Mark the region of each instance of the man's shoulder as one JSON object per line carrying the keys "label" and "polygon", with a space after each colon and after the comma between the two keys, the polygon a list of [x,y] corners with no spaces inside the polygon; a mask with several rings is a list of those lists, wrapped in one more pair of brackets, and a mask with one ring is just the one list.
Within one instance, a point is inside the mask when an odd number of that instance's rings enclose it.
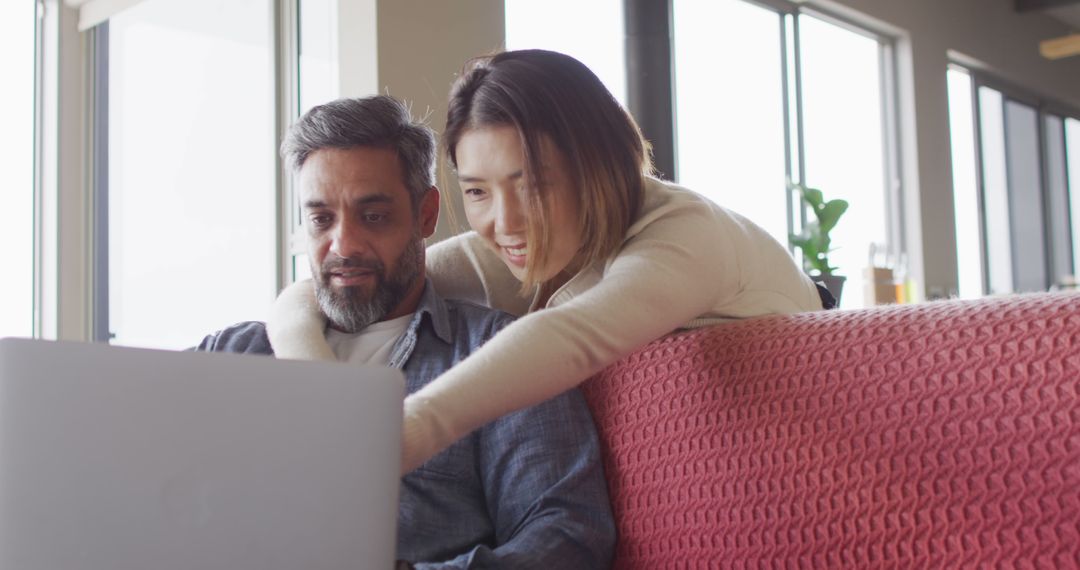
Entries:
{"label": "man's shoulder", "polygon": [[454,299],[443,299],[448,316],[452,323],[459,327],[464,327],[470,330],[490,330],[493,334],[514,320],[514,316],[508,313],[469,301]]}
{"label": "man's shoulder", "polygon": [[476,348],[493,336],[500,330],[514,321],[514,315],[490,308],[474,302],[457,299],[444,299],[447,319],[454,336],[470,339],[470,343]]}
{"label": "man's shoulder", "polygon": [[273,351],[267,335],[265,323],[257,321],[246,321],[228,327],[207,336],[203,340],[195,350],[207,351],[272,355]]}

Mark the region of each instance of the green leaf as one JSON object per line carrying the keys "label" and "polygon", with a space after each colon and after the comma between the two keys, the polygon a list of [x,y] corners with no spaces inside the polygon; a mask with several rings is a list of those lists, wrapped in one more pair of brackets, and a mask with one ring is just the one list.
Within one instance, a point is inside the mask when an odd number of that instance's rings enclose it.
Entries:
{"label": "green leaf", "polygon": [[822,274],[826,274],[828,270],[827,262],[819,255],[818,257],[804,257],[806,264],[810,267],[804,267],[808,272],[815,271]]}
{"label": "green leaf", "polygon": [[826,255],[832,251],[831,246],[831,239],[828,235],[823,233],[819,237],[816,244],[816,249]]}
{"label": "green leaf", "polygon": [[790,243],[803,251],[804,269],[807,273],[815,273],[821,275],[830,275],[837,269],[829,264],[828,253],[832,251],[830,233],[849,206],[848,202],[838,199],[825,202],[823,194],[821,190],[789,182],[787,185],[790,191],[798,191],[803,201],[814,214],[815,219],[807,222],[798,234],[789,234]]}
{"label": "green leaf", "polygon": [[793,234],[790,237],[792,244],[802,249],[805,255],[810,255],[810,252],[817,253],[818,250],[815,243],[810,237],[802,236],[797,236]]}
{"label": "green leaf", "polygon": [[847,211],[849,205],[847,201],[839,199],[835,199],[824,205],[818,212],[818,217],[820,221],[820,225],[823,233],[827,233],[833,229],[841,216]]}

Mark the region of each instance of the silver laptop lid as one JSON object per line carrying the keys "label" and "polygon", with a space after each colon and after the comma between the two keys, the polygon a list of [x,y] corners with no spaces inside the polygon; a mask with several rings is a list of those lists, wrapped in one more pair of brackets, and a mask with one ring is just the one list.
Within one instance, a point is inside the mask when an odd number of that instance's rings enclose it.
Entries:
{"label": "silver laptop lid", "polygon": [[77,343],[0,339],[0,568],[26,570],[258,569],[265,570],[391,568],[394,560],[404,382],[400,372],[387,368],[277,360],[265,357],[212,353],[181,353]]}

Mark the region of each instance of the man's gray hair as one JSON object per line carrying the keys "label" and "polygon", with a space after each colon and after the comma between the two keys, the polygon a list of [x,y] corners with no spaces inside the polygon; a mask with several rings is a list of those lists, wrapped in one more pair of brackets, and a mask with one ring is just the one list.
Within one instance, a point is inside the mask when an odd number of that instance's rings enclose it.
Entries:
{"label": "man's gray hair", "polygon": [[314,107],[302,116],[289,130],[281,146],[281,154],[290,169],[297,173],[311,154],[323,148],[347,149],[359,147],[376,147],[396,150],[401,164],[403,179],[409,191],[414,210],[427,190],[435,184],[435,133],[421,121],[414,120],[405,104],[389,96],[378,95],[364,98],[345,98]]}

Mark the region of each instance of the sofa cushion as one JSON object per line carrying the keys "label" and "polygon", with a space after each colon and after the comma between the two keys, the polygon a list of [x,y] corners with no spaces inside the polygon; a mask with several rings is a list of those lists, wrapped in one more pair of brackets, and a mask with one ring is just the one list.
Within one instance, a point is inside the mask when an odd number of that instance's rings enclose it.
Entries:
{"label": "sofa cushion", "polygon": [[603,442],[605,465],[618,528],[617,568],[701,568],[721,566],[900,567],[977,567],[1003,565],[1076,567],[1080,559],[1080,294],[1055,293],[768,317],[676,334],[650,344],[594,377],[584,387]]}

